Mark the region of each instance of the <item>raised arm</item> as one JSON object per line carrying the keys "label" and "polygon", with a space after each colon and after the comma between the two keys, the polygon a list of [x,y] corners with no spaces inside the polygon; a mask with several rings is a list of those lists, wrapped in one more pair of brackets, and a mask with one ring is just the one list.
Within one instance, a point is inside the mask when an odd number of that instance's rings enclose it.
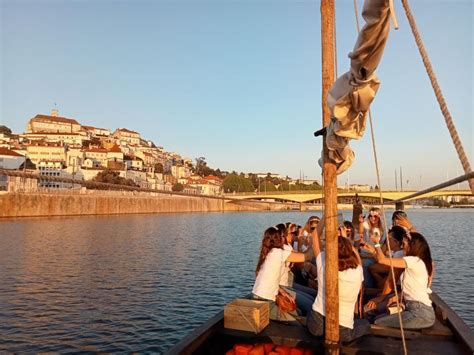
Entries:
{"label": "raised arm", "polygon": [[376,256],[377,262],[383,265],[390,266],[391,264],[395,268],[403,269],[407,267],[406,261],[402,258],[392,258],[390,263],[390,258],[385,256],[379,243],[381,238],[379,234],[371,235],[371,240],[375,243],[375,247],[369,244],[366,244],[362,247]]}
{"label": "raised arm", "polygon": [[286,260],[286,262],[295,263],[303,263],[308,260],[312,260],[310,259],[314,256],[313,249],[314,248],[309,247],[304,253],[302,252],[298,252],[292,251],[291,253]]}

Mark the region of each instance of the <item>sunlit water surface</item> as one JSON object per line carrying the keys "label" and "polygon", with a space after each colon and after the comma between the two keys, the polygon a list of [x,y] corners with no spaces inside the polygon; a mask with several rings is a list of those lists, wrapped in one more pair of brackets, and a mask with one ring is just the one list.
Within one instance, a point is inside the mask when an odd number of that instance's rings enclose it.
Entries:
{"label": "sunlit water surface", "polygon": [[[262,231],[268,226],[289,220],[303,225],[310,213],[229,213],[145,215],[0,220],[0,351],[19,352],[113,351],[164,352],[195,328],[223,308],[224,304],[237,297],[248,294],[252,287]],[[414,223],[429,240],[436,264],[435,291],[473,327],[474,323],[474,278],[471,266],[473,252],[473,210],[412,210],[408,211]]]}

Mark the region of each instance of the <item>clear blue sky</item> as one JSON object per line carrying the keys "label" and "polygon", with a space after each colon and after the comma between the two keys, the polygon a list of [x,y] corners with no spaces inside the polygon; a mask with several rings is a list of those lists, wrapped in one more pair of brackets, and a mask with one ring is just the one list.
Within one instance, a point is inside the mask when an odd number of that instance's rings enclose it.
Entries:
{"label": "clear blue sky", "polygon": [[[0,0],[1,20],[0,62],[1,72],[1,100],[0,123],[9,126],[16,133],[24,132],[29,119],[39,113],[48,114],[56,102],[61,116],[75,118],[84,124],[112,129],[123,127],[135,130],[169,151],[176,151],[190,158],[205,156],[210,167],[249,172],[276,172],[298,178],[302,170],[307,178],[320,178],[321,171],[317,164],[322,142],[312,137],[312,132],[321,126],[321,70],[319,1],[263,0],[218,1],[46,0]],[[384,188],[394,188],[395,170],[402,166],[405,188],[407,179],[411,188],[426,187],[461,174],[462,170],[418,53],[400,2],[395,0],[400,29],[392,32],[378,72],[382,85],[372,107]],[[411,1],[412,9],[458,130],[471,163],[473,156],[473,2],[469,0]],[[347,71],[349,63],[347,56],[355,43],[356,33],[352,0],[338,0],[337,5],[337,36],[339,73]],[[369,131],[361,141],[352,141],[357,158],[350,172],[340,176],[338,181],[341,185],[349,178],[351,183],[376,184]]]}

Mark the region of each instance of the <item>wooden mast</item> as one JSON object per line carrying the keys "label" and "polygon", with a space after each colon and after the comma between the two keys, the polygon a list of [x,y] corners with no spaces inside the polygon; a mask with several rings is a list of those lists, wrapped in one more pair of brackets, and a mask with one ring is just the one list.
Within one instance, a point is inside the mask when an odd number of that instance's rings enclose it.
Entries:
{"label": "wooden mast", "polygon": [[[337,230],[337,180],[336,167],[334,163],[329,161],[325,134],[323,142],[323,155],[324,207],[326,239],[325,288],[326,317],[325,334],[325,344],[327,352],[331,354],[339,354],[339,308],[338,285],[338,253]],[[322,54],[322,114],[323,126],[327,127],[330,121],[330,114],[327,102],[328,92],[334,82],[334,68],[335,62],[334,33],[335,21],[334,0],[321,0],[321,32]]]}

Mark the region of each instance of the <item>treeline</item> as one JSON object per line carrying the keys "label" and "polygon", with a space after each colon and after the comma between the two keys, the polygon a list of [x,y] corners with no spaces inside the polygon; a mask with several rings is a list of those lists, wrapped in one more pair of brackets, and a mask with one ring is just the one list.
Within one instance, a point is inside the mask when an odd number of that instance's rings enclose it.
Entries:
{"label": "treeline", "polygon": [[281,191],[285,192],[298,191],[309,191],[320,190],[322,189],[321,185],[315,183],[308,185],[302,183],[290,184],[290,178],[281,179],[270,176],[270,172],[266,177],[259,177],[255,174],[248,174],[232,172],[225,177],[223,183],[223,189],[225,193],[234,192],[258,192],[262,193],[267,192]]}
{"label": "treeline", "polygon": [[281,179],[273,177],[269,173],[264,177],[258,177],[257,174],[251,173],[246,174],[244,173],[222,171],[219,169],[214,169],[208,166],[203,156],[195,159],[196,163],[194,169],[194,173],[201,176],[206,176],[213,175],[223,179],[223,189],[225,193],[240,192],[261,192],[284,191],[290,192],[293,191],[309,191],[320,190],[322,189],[321,185],[314,183],[309,185],[301,183],[292,184],[288,183],[291,179],[288,177]]}

